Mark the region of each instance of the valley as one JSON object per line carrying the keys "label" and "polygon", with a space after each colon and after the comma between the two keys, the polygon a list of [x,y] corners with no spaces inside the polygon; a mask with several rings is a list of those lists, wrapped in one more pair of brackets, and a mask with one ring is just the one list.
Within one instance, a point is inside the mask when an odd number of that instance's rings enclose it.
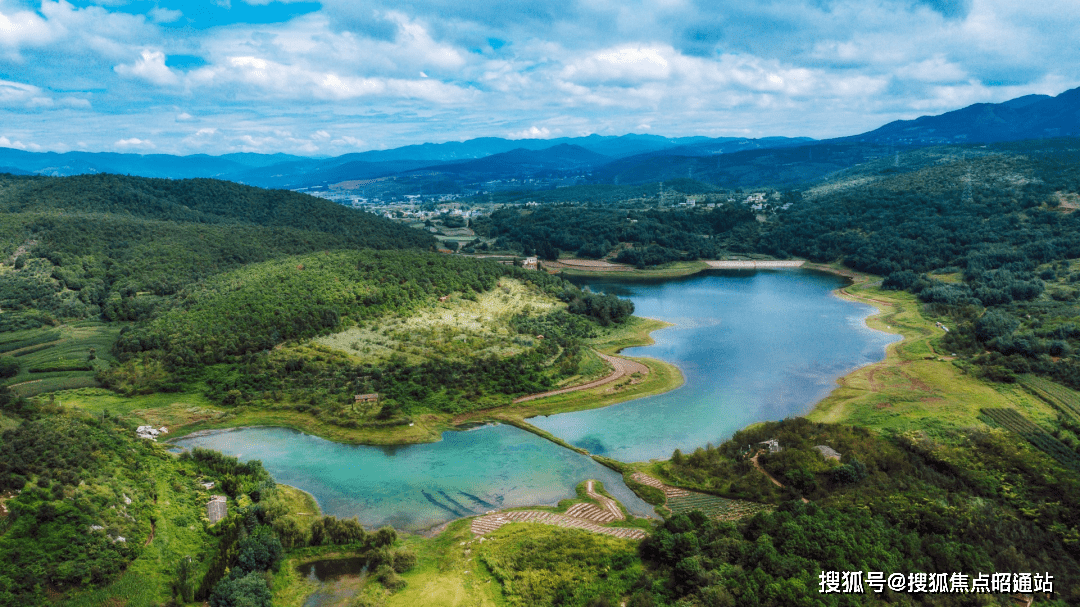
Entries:
{"label": "valley", "polygon": [[[1054,576],[1055,590],[1021,593],[1042,605],[1071,605],[1079,596],[1080,339],[1077,152],[1072,138],[967,142],[959,134],[949,141],[897,141],[887,128],[866,141],[595,139],[522,144],[490,141],[489,151],[428,164],[417,149],[350,159],[394,168],[279,159],[358,188],[394,183],[396,200],[343,205],[297,192],[261,189],[213,179],[166,179],[114,174],[0,177],[0,605],[330,604],[647,605],[817,604],[819,575],[826,571],[1035,573]],[[891,593],[824,604],[965,604],[971,596]],[[253,171],[254,157],[238,156],[228,170]],[[1009,592],[983,596],[986,604],[1012,604]]]}

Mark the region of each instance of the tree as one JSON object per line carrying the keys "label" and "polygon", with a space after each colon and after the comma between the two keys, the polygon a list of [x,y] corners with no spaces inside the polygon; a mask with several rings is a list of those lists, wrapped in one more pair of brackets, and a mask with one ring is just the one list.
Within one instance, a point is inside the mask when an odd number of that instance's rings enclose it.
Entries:
{"label": "tree", "polygon": [[216,585],[210,596],[210,607],[272,607],[272,594],[260,572],[251,572],[238,579],[224,579]]}
{"label": "tree", "polygon": [[176,578],[174,581],[174,590],[180,602],[193,602],[195,589],[193,578],[195,571],[195,564],[191,556],[186,556],[181,558],[177,568]]}

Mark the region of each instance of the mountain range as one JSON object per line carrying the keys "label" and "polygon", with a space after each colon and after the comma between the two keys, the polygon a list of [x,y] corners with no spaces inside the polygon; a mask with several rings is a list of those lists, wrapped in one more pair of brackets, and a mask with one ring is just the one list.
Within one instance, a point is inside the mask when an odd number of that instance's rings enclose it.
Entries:
{"label": "mountain range", "polygon": [[1055,96],[1029,95],[1001,103],[980,103],[939,115],[895,121],[863,134],[821,141],[803,137],[734,138],[682,137],[673,138],[640,134],[516,140],[487,137],[458,142],[430,143],[347,154],[331,158],[314,158],[283,154],[232,153],[219,156],[72,152],[62,153],[36,153],[0,147],[0,173],[58,175],[112,173],[171,178],[216,178],[262,187],[288,189],[348,189],[374,181],[381,182],[374,195],[482,191],[498,181],[516,184],[505,187],[542,188],[571,183],[641,183],[687,176],[727,187],[767,184],[786,185],[810,181],[900,148],[1080,136],[1080,87]]}

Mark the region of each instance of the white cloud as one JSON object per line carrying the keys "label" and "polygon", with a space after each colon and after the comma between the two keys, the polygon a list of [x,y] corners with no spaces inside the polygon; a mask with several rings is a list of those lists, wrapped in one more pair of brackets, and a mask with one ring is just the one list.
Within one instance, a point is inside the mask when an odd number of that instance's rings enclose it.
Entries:
{"label": "white cloud", "polygon": [[[767,2],[632,0],[537,4],[510,0],[497,6],[427,0],[412,2],[323,0],[322,9],[279,23],[225,23],[206,29],[160,27],[194,15],[145,4],[146,15],[124,14],[100,3],[82,9],[62,0],[42,0],[39,10],[25,10],[11,0],[0,0],[0,62],[17,82],[0,81],[0,124],[16,126],[7,136],[24,142],[76,138],[94,149],[113,149],[117,131],[129,139],[152,140],[159,150],[335,151],[506,133],[512,137],[552,137],[564,133],[618,134],[646,130],[660,134],[843,135],[868,130],[892,119],[945,111],[980,101],[998,101],[1032,92],[1055,93],[1080,84],[1079,6],[1067,0],[1022,5],[1009,0],[970,0],[962,10],[935,10],[925,2],[848,0]],[[169,69],[165,59],[177,55],[201,57],[207,64],[188,70]],[[243,0],[257,6],[270,0]]]}
{"label": "white cloud", "polygon": [[363,140],[349,136],[341,136],[330,141],[331,145],[338,148],[343,147],[348,147],[354,149],[362,149],[365,145],[364,139]]}
{"label": "white cloud", "polygon": [[178,10],[173,10],[161,7],[156,7],[149,11],[148,15],[155,23],[171,23],[180,19],[183,15],[182,11]]}
{"label": "white cloud", "polygon": [[14,141],[10,140],[5,136],[0,136],[0,147],[12,148],[21,150],[34,152],[43,151],[43,147],[34,143],[27,143],[17,140]]}
{"label": "white cloud", "polygon": [[902,66],[895,71],[896,76],[902,79],[924,82],[959,82],[967,79],[967,74],[961,66],[956,63],[948,61],[943,55],[939,54],[931,58],[916,63],[912,63]]}
{"label": "white cloud", "polygon": [[506,137],[513,140],[522,139],[547,139],[552,137],[552,131],[546,127],[539,128],[535,126],[530,127],[520,131],[508,133]]}
{"label": "white cloud", "polygon": [[124,150],[137,149],[153,149],[156,147],[152,142],[134,137],[130,138],[115,141],[114,146]]}
{"label": "white cloud", "polygon": [[160,51],[143,49],[140,58],[130,65],[125,64],[115,65],[114,70],[121,76],[136,77],[158,85],[169,86],[177,84],[180,80],[176,73],[166,66],[164,53]]}
{"label": "white cloud", "polygon": [[5,12],[0,6],[0,46],[8,48],[13,57],[18,57],[18,49],[24,46],[38,46],[47,44],[55,40],[58,32],[47,21],[32,11],[17,11]]}

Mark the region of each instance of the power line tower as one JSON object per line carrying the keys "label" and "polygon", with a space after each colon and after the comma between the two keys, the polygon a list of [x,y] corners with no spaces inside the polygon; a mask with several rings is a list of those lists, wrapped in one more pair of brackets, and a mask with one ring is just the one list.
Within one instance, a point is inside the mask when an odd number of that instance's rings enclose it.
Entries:
{"label": "power line tower", "polygon": [[962,202],[965,204],[969,204],[973,201],[972,188],[972,171],[970,166],[966,161],[966,154],[965,154],[962,162],[965,169],[965,174],[963,181]]}

